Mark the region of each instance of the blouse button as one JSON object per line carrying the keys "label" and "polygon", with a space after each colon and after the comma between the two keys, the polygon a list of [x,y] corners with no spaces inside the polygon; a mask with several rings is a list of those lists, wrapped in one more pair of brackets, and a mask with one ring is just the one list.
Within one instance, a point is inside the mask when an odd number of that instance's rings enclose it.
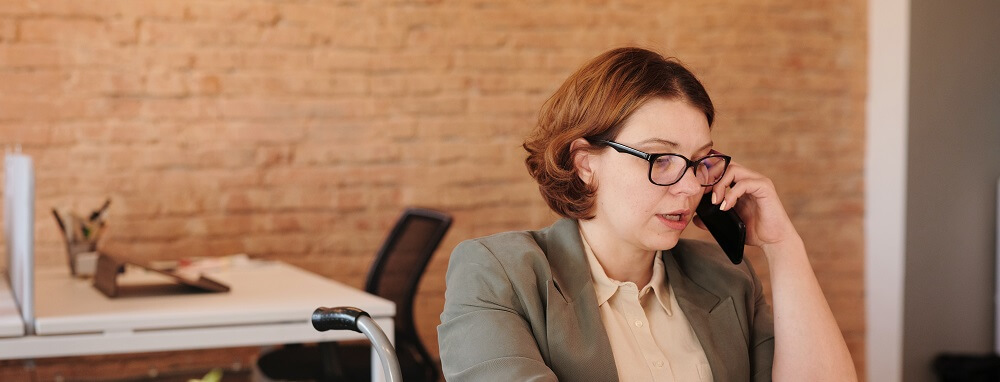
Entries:
{"label": "blouse button", "polygon": [[643,322],[639,320],[636,320],[634,323],[635,326],[637,327],[641,327],[643,326]]}
{"label": "blouse button", "polygon": [[659,367],[663,367],[664,363],[663,361],[655,361],[654,364],[654,366]]}

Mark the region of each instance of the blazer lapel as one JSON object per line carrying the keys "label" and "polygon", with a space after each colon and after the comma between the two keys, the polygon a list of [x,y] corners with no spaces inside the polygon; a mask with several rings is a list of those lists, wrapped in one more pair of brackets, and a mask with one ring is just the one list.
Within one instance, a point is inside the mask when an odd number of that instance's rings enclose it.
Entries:
{"label": "blazer lapel", "polygon": [[543,287],[547,289],[546,321],[548,361],[553,370],[564,379],[574,381],[618,381],[617,370],[610,344],[600,314],[589,269],[576,220],[562,219],[546,229],[536,232],[536,240],[542,248],[551,267],[552,279]]}
{"label": "blazer lapel", "polygon": [[669,284],[676,295],[679,305],[690,323],[702,346],[711,367],[715,381],[730,381],[749,380],[750,367],[746,339],[743,334],[732,296],[718,296],[701,287],[683,272],[672,252],[665,251],[663,258]]}

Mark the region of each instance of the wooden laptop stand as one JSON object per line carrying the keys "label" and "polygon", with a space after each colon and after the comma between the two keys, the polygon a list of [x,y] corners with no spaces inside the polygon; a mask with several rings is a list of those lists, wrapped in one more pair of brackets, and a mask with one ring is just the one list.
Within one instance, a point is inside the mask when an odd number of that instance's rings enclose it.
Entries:
{"label": "wooden laptop stand", "polygon": [[93,283],[94,287],[110,298],[118,297],[121,293],[121,288],[117,281],[118,275],[123,272],[126,265],[133,265],[169,277],[180,284],[204,292],[226,292],[230,290],[229,286],[208,278],[201,274],[195,278],[172,271],[159,269],[133,261],[129,261],[103,253],[98,257]]}

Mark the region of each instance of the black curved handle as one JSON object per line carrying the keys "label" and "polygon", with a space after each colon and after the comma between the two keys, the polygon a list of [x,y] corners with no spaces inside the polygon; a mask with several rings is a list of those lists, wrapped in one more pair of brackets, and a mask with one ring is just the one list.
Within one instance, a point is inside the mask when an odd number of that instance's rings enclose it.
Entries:
{"label": "black curved handle", "polygon": [[363,315],[371,317],[368,313],[360,309],[353,307],[340,307],[330,308],[320,307],[315,310],[312,315],[312,324],[315,329],[319,331],[338,330],[350,330],[361,333],[357,325],[358,318]]}

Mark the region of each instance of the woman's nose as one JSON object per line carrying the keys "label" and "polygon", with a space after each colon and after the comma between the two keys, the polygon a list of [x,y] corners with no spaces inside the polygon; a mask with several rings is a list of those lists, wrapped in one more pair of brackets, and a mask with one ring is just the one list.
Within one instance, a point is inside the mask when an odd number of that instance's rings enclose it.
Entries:
{"label": "woman's nose", "polygon": [[679,181],[671,186],[671,192],[679,194],[693,195],[702,191],[703,187],[694,172],[694,168],[687,168]]}

